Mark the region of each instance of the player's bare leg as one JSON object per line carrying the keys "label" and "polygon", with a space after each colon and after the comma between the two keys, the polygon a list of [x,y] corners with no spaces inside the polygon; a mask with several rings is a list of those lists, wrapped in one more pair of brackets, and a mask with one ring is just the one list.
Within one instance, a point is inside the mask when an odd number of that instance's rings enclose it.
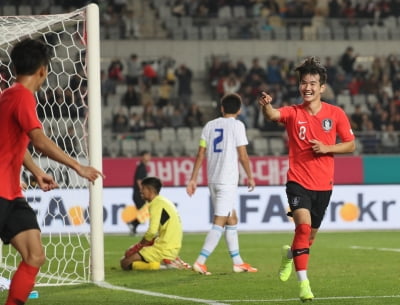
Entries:
{"label": "player's bare leg", "polygon": [[120,265],[123,270],[132,270],[132,263],[135,261],[142,261],[142,259],[140,255],[137,252],[132,254],[123,256],[120,261]]}
{"label": "player's bare leg", "polygon": [[20,254],[22,258],[22,261],[19,265],[11,281],[7,300],[6,304],[21,304],[25,303],[35,283],[36,276],[39,271],[39,268],[45,263],[45,254],[42,245],[40,235],[40,231],[36,229],[31,229],[20,233],[11,239],[11,243]]}

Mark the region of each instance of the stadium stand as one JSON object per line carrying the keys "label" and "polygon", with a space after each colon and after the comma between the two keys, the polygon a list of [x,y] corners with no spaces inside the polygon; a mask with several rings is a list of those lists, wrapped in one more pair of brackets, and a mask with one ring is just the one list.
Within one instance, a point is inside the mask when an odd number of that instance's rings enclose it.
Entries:
{"label": "stadium stand", "polygon": [[[296,78],[290,72],[297,59],[282,57],[278,54],[269,58],[260,58],[258,67],[240,61],[240,55],[210,55],[201,73],[196,72],[188,79],[178,79],[176,72],[181,63],[176,54],[160,57],[152,57],[139,54],[140,74],[135,86],[140,97],[140,104],[128,107],[122,103],[122,96],[127,90],[128,58],[103,59],[102,66],[104,76],[102,80],[104,140],[104,153],[109,156],[133,156],[143,149],[149,150],[158,155],[192,155],[196,153],[202,126],[188,126],[185,119],[190,103],[197,101],[205,121],[216,116],[216,102],[224,93],[224,85],[232,73],[240,84],[237,92],[243,96],[245,107],[240,119],[247,125],[251,150],[255,155],[272,154],[285,154],[285,143],[278,126],[265,124],[260,116],[256,101],[259,88],[267,88],[275,97],[276,105],[289,105],[298,101]],[[210,2],[198,1],[187,2],[159,0],[139,1],[127,0],[118,6],[112,1],[105,1],[101,7],[101,34],[103,40],[112,39],[116,41],[154,38],[159,39],[190,40],[229,40],[245,39],[285,41],[289,40],[324,41],[348,41],[349,46],[354,41],[378,41],[400,40],[400,5],[395,1],[370,2],[366,5],[345,6],[345,2],[339,2],[339,7],[334,9],[330,1],[306,1],[301,5],[296,1],[234,1],[233,6],[227,1]],[[330,90],[325,99],[329,102],[341,106],[351,118],[360,109],[362,119],[358,122],[351,120],[359,142],[358,153],[392,153],[400,150],[397,146],[383,148],[381,144],[388,127],[399,139],[400,127],[400,61],[398,53],[383,56],[372,54],[355,62],[352,73],[345,72],[341,63],[342,53],[332,57],[332,66],[328,67],[328,83]],[[31,1],[17,1],[5,0],[0,7],[0,12],[4,15],[53,13],[66,12],[85,5],[87,1],[36,0],[33,6]],[[192,86],[193,96],[179,96],[178,89],[180,80]],[[111,74],[111,62],[120,62],[119,74]],[[388,79],[387,85],[382,83],[385,75]],[[270,141],[261,140],[271,134]],[[143,72],[150,68],[151,75]]]}
{"label": "stadium stand", "polygon": [[269,153],[269,147],[267,138],[263,137],[256,137],[258,138],[254,138],[252,142],[252,150],[251,152],[255,155],[259,156],[268,155]]}

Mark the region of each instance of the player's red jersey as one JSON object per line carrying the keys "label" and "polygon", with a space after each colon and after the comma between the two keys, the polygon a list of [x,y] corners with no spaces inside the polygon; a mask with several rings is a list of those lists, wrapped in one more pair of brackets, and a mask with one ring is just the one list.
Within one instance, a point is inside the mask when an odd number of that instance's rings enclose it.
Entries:
{"label": "player's red jersey", "polygon": [[23,196],[20,186],[20,181],[21,169],[25,152],[26,152],[29,141],[28,132],[36,128],[41,128],[41,124],[37,117],[36,108],[36,103],[34,95],[29,90],[19,83],[15,83],[13,86],[5,90],[0,97],[0,181],[0,197],[10,200]]}
{"label": "player's red jersey", "polygon": [[309,114],[303,105],[286,106],[279,109],[281,117],[279,121],[285,125],[289,141],[289,169],[287,175],[287,180],[297,182],[305,188],[311,190],[331,190],[333,186],[334,166],[334,159],[333,154],[317,154],[313,152],[312,145],[309,141],[314,139],[320,141],[326,145],[335,145],[338,135],[342,142],[346,142],[354,140],[354,136],[348,119],[345,113],[341,108],[322,102],[322,109],[315,115]]}

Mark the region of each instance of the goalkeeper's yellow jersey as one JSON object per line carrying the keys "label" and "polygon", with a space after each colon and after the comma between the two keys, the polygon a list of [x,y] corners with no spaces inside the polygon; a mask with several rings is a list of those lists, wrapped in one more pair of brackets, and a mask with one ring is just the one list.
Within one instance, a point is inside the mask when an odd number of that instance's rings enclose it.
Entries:
{"label": "goalkeeper's yellow jersey", "polygon": [[156,245],[164,249],[180,249],[182,244],[182,236],[183,236],[181,220],[177,210],[173,202],[158,194],[149,204],[149,210],[150,218],[149,227],[144,236],[145,239],[149,241],[158,236],[155,242]]}

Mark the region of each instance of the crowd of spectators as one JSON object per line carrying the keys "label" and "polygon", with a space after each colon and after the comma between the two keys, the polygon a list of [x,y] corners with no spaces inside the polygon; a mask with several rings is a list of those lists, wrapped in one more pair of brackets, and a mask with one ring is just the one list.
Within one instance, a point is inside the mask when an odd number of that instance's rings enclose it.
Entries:
{"label": "crowd of spectators", "polygon": [[[356,53],[350,45],[341,55],[335,58],[328,57],[320,59],[322,64],[327,68],[328,80],[324,94],[324,101],[342,107],[349,116],[353,129],[357,135],[366,153],[395,152],[399,151],[400,117],[400,61],[398,56],[375,57],[368,63]],[[113,108],[112,131],[123,138],[127,135],[137,138],[141,138],[145,129],[161,129],[165,127],[189,127],[202,126],[208,119],[193,100],[191,87],[192,71],[183,64],[176,65],[175,61],[168,57],[141,63],[134,53],[124,65],[118,60],[113,61],[110,65],[102,87],[103,97],[107,96],[104,89],[115,87],[118,83],[127,86],[117,106]],[[261,91],[266,91],[273,96],[275,106],[291,105],[300,102],[297,79],[294,70],[298,60],[272,56],[266,59],[254,58],[248,65],[242,60],[234,60],[217,56],[211,58],[207,68],[208,74],[207,82],[211,100],[216,102],[225,94],[234,92],[242,96],[244,104],[240,118],[247,127],[257,129],[263,132],[273,132],[284,135],[282,125],[264,120],[259,110],[257,99]],[[114,66],[119,66],[118,78],[112,79]],[[107,98],[102,100],[107,106]],[[218,106],[214,114],[218,114]]]}
{"label": "crowd of spectators", "polygon": [[[103,105],[112,110],[111,129],[113,133],[121,136],[132,135],[136,138],[141,138],[145,129],[161,129],[165,127],[194,127],[201,126],[209,119],[194,101],[192,90],[193,72],[183,63],[178,64],[170,57],[142,61],[136,54],[132,54],[126,61],[117,58],[111,61],[107,69],[102,70],[102,93]],[[366,65],[366,61],[358,60],[357,52],[350,46],[337,58],[321,58],[322,63],[327,67],[328,82],[324,97],[325,101],[343,107],[350,118],[354,131],[361,136],[364,152],[376,153],[383,150],[394,151],[399,150],[400,116],[400,64],[399,57],[393,54],[385,57],[375,57]],[[282,132],[282,127],[277,124],[264,121],[257,106],[257,97],[261,91],[268,91],[274,98],[274,103],[278,106],[293,104],[299,102],[297,79],[293,73],[295,64],[300,60],[272,56],[268,58],[254,58],[250,65],[241,60],[234,60],[227,58],[213,57],[208,64],[208,82],[211,101],[218,101],[225,93],[236,92],[243,96],[244,106],[240,118],[248,127],[270,132]],[[212,18],[217,17],[221,8],[244,6],[247,18],[275,16],[286,19],[310,18],[319,15],[330,18],[343,18],[350,21],[364,18],[378,20],[391,16],[399,17],[400,13],[400,1],[291,1],[257,0],[212,1],[208,0],[191,1],[187,0],[163,0],[162,3],[170,6],[173,16],[182,17],[186,16]],[[87,110],[85,101],[86,81],[84,76],[79,74],[73,77],[65,90],[48,90],[39,94],[38,113],[40,117],[51,116],[57,119],[62,117],[83,118]],[[127,24],[125,16],[133,14],[127,0],[98,1],[101,14],[101,23],[104,28],[118,28],[118,38],[140,38],[139,28]],[[117,89],[120,85],[127,90],[118,96],[118,104],[110,103],[110,97],[115,100]],[[71,1],[68,5],[83,6],[78,1]],[[2,78],[7,78],[6,71],[0,71]],[[156,6],[160,1],[154,0],[149,2]],[[61,1],[60,5],[64,7],[65,3]]]}
{"label": "crowd of spectators", "polygon": [[[331,18],[345,18],[350,20],[358,18],[384,18],[390,16],[400,16],[400,5],[399,1],[381,0],[376,1],[372,0],[365,1],[337,0],[320,1],[312,0],[304,0],[300,1],[294,0],[279,1],[275,0],[203,0],[196,1],[184,0],[167,1],[174,16],[181,17],[190,16],[190,17],[213,18],[217,17],[221,8],[228,7],[232,8],[240,6],[245,8],[246,17],[267,17],[276,15],[286,19],[297,18],[311,18],[317,14]],[[153,6],[158,1],[153,0]]]}
{"label": "crowd of spectators", "polygon": [[[167,7],[169,16],[179,17],[191,17],[197,25],[207,24],[207,19],[219,20],[224,23],[232,19],[232,26],[240,24],[243,38],[250,38],[252,20],[265,19],[267,23],[262,25],[264,27],[295,24],[307,25],[311,24],[313,18],[339,19],[344,21],[347,26],[364,19],[369,20],[376,24],[380,24],[388,16],[400,17],[400,2],[396,0],[367,0],[363,1],[341,0],[325,0],[321,1],[311,0],[152,0],[144,3],[144,5],[150,5],[156,13],[160,14],[160,7]],[[73,0],[67,1],[59,0],[15,1],[7,0],[6,4],[15,4],[17,13],[21,3],[31,5],[32,11],[36,14],[54,13],[51,7],[59,7],[62,12],[68,12],[84,6],[90,3],[95,3],[99,5],[100,11],[101,34],[103,39],[139,39],[142,35],[141,23],[146,22],[153,22],[153,20],[141,20],[141,12],[136,10],[132,0]],[[241,8],[240,14],[236,12],[236,8]],[[244,22],[243,19],[247,19],[249,23]]]}
{"label": "crowd of spectators", "polygon": [[[314,40],[318,32],[321,37],[332,36],[336,39],[357,39],[352,36],[360,36],[359,30],[364,35],[380,36],[372,32],[385,33],[390,40],[397,36],[396,28],[400,14],[400,5],[398,1],[380,0],[360,1],[342,0],[326,0],[322,1],[310,0],[295,1],[261,0],[236,0],[232,1],[222,0],[217,1],[201,0],[197,1],[185,0],[153,0],[153,4],[171,38],[176,39],[190,39],[213,39],[208,36],[214,35],[223,39],[299,39],[304,38]],[[185,28],[186,34],[180,34],[179,27]],[[350,34],[346,32],[350,28]]]}
{"label": "crowd of spectators", "polygon": [[[102,89],[103,105],[112,109],[112,115],[111,130],[121,138],[128,136],[135,138],[141,138],[145,129],[161,129],[167,127],[190,127],[203,126],[205,118],[199,106],[192,101],[192,84],[193,72],[184,64],[177,64],[170,56],[154,60],[141,61],[136,54],[132,54],[124,65],[120,59],[114,59],[110,64],[107,71],[102,70]],[[115,100],[117,86],[127,89],[118,98],[117,104],[111,104],[109,100],[111,95]]]}
{"label": "crowd of spectators", "polygon": [[102,1],[96,0],[98,1],[89,1],[91,2],[95,2],[99,5],[100,11],[100,24],[102,29],[101,33],[102,33],[104,39],[136,39],[140,38],[141,34],[140,23],[135,13],[136,13],[133,7],[128,5],[128,0],[112,0]]}
{"label": "crowd of spectators", "polygon": [[[368,67],[357,61],[358,56],[350,45],[339,58],[329,58],[321,59],[321,63],[327,67],[328,81],[327,87],[323,97],[326,102],[337,105],[343,108],[349,116],[353,129],[359,136],[365,152],[376,153],[384,146],[383,150],[398,150],[398,136],[400,132],[400,62],[398,56],[390,55],[384,58],[375,57]],[[242,60],[235,61],[225,58],[213,57],[208,68],[208,82],[212,99],[217,100],[226,93],[235,92],[243,96],[244,108],[240,117],[248,128],[256,128],[262,131],[279,131],[283,130],[280,125],[264,120],[260,114],[257,99],[261,91],[266,91],[273,97],[275,106],[291,105],[299,102],[297,78],[294,72],[295,61],[277,56],[272,56],[264,62],[257,58],[253,59],[251,64],[248,68]]]}

